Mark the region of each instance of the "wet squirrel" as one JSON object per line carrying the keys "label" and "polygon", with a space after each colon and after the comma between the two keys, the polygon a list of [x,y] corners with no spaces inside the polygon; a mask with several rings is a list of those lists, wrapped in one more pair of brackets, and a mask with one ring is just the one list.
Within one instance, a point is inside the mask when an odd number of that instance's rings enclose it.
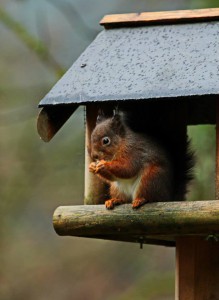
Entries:
{"label": "wet squirrel", "polygon": [[91,136],[91,146],[89,150],[90,156],[93,161],[89,167],[89,171],[97,175],[110,185],[110,199],[104,202],[107,209],[112,209],[117,205],[125,203],[132,203],[132,207],[135,209],[149,202],[166,201],[175,201],[184,200],[187,184],[192,177],[191,172],[193,165],[193,154],[189,149],[188,141],[185,141],[185,149],[182,153],[181,161],[179,166],[175,166],[174,154],[169,151],[167,147],[152,137],[134,131],[126,124],[124,114],[116,112],[113,117],[105,117],[101,112],[97,118],[97,122]]}

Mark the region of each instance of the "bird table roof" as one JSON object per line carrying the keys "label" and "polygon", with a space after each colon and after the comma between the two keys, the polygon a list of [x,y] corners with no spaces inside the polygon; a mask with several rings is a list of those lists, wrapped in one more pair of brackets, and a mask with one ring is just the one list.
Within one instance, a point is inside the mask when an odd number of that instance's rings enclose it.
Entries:
{"label": "bird table roof", "polygon": [[[209,16],[208,10],[198,10],[202,17],[198,18],[177,18],[180,14],[175,11],[175,19],[161,17],[162,13],[158,14],[159,20],[155,18],[147,22],[147,14],[139,15],[128,15],[117,17],[106,17],[102,20],[102,24],[111,29],[103,30],[39,104],[39,106],[62,104],[85,104],[91,102],[101,101],[142,100],[162,98],[171,98],[213,95],[219,95],[219,9],[209,11],[214,11],[214,16]],[[195,16],[195,11],[188,11]],[[129,21],[122,20],[126,17]],[[184,12],[185,16],[190,14]],[[169,14],[163,12],[164,16]],[[203,17],[205,11],[206,18]]]}
{"label": "bird table roof", "polygon": [[[161,99],[198,99],[202,112],[207,110],[202,106],[206,99],[217,99],[219,91],[219,9],[204,9],[200,10],[164,12],[118,15],[110,15],[103,18],[101,23],[105,28],[87,48],[64,75],[41,101],[38,106],[45,109],[40,113],[38,121],[38,130],[43,140],[50,140],[68,118],[80,104],[126,101],[130,100],[134,101],[141,100],[145,103],[149,100]],[[215,110],[212,104],[210,110]]]}

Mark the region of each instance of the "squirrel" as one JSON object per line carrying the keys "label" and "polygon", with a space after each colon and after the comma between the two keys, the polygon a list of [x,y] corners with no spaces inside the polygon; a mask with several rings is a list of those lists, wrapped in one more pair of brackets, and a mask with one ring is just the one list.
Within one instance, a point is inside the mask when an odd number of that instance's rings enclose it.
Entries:
{"label": "squirrel", "polygon": [[[111,117],[102,115],[104,113],[99,113],[95,127],[91,135],[91,145],[89,151],[92,161],[89,166],[89,171],[95,174],[110,185],[110,199],[105,201],[105,205],[107,209],[112,209],[117,205],[128,203],[132,203],[132,208],[136,209],[145,204],[151,202],[184,200],[187,183],[192,179],[191,170],[193,166],[193,153],[189,152],[189,144],[186,140],[185,152],[182,157],[180,166],[181,170],[177,170],[177,166],[174,166],[175,162],[171,154],[165,146],[152,136],[133,131],[127,124],[125,120],[125,116],[117,112]],[[184,160],[184,166],[181,165]]]}

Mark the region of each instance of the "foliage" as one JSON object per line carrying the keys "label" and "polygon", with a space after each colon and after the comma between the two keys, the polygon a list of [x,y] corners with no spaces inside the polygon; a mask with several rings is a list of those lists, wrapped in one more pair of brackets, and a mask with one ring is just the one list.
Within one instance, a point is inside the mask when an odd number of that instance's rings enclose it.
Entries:
{"label": "foliage", "polygon": [[27,29],[20,24],[20,23],[15,21],[6,11],[0,8],[0,21],[11,30],[11,31],[17,35],[20,40],[38,56],[38,58],[50,68],[54,69],[53,70],[57,75],[59,77],[64,74],[64,70],[56,61],[53,57],[51,53],[49,53],[48,49],[44,43],[39,40],[38,40],[28,33]]}

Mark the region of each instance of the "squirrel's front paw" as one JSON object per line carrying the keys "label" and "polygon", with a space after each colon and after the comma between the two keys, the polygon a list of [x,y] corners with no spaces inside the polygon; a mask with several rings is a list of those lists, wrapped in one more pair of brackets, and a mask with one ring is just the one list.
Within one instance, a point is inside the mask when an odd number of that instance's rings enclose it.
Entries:
{"label": "squirrel's front paw", "polygon": [[95,174],[99,173],[99,172],[105,168],[106,162],[107,161],[102,160],[97,162],[92,162],[89,166],[89,171]]}
{"label": "squirrel's front paw", "polygon": [[90,163],[89,167],[89,171],[93,173],[96,173],[96,164],[97,163],[94,162]]}
{"label": "squirrel's front paw", "polygon": [[106,164],[106,161],[103,160],[99,161],[96,165],[96,172],[94,173],[98,173],[105,168]]}

